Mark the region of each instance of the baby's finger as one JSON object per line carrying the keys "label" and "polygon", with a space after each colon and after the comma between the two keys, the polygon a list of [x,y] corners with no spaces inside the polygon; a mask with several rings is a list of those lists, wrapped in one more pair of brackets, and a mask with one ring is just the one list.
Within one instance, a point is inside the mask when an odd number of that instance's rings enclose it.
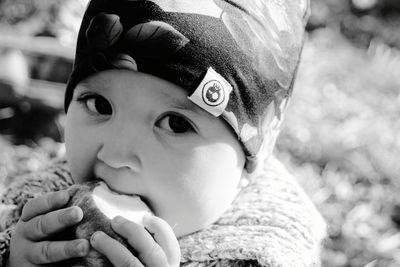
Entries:
{"label": "baby's finger", "polygon": [[24,207],[22,211],[21,220],[24,221],[28,221],[34,217],[62,207],[68,202],[69,198],[69,194],[65,191],[59,191],[55,192],[52,192],[43,196],[38,197],[27,202]]}
{"label": "baby's finger", "polygon": [[82,209],[76,206],[68,207],[69,208],[62,209],[47,213],[48,214],[38,216],[25,223],[24,232],[25,237],[30,240],[35,241],[43,240],[45,238],[64,229],[77,223],[82,220],[83,216]]}
{"label": "baby's finger", "polygon": [[108,260],[112,263],[114,267],[144,267],[144,265],[124,246],[119,242],[100,231],[93,233],[90,241],[93,248],[102,254],[107,257]]}
{"label": "baby's finger", "polygon": [[138,256],[142,263],[146,266],[169,266],[167,258],[165,253],[158,243],[157,244],[149,232],[141,226],[122,217],[118,216],[112,221],[112,224],[114,231],[126,239],[131,247],[137,252]]}
{"label": "baby's finger", "polygon": [[76,239],[78,240],[66,241],[53,241],[55,242],[45,241],[36,243],[32,247],[28,256],[28,260],[34,264],[38,265],[59,262],[67,259],[86,256],[88,254],[90,247],[88,240],[84,239]]}
{"label": "baby's finger", "polygon": [[171,266],[179,266],[181,254],[180,253],[180,247],[177,239],[171,227],[167,222],[160,218],[155,216],[149,215],[145,215],[143,219],[144,225],[147,230],[152,234],[155,240],[161,247],[165,253],[167,257],[168,261]]}

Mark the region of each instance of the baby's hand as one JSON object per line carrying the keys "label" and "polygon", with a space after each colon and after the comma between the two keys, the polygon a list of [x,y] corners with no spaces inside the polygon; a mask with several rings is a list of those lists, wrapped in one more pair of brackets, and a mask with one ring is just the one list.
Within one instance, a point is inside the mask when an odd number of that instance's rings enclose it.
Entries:
{"label": "baby's hand", "polygon": [[90,245],[87,240],[55,241],[49,241],[50,237],[55,235],[58,232],[81,221],[83,216],[82,210],[78,207],[61,208],[67,204],[70,195],[65,191],[61,191],[51,193],[45,195],[31,200],[24,206],[21,217],[12,235],[10,246],[10,254],[6,266],[10,267],[17,266],[34,266],[54,263],[71,258],[84,256],[88,253]]}
{"label": "baby's hand", "polygon": [[110,262],[116,267],[177,267],[180,263],[180,251],[179,244],[172,229],[167,222],[158,217],[147,215],[143,218],[145,228],[137,224],[119,216],[113,219],[112,223],[112,227],[116,233],[125,238],[130,246],[136,252],[134,256],[125,246],[102,232],[97,232],[92,235],[91,242],[92,247],[107,257]]}

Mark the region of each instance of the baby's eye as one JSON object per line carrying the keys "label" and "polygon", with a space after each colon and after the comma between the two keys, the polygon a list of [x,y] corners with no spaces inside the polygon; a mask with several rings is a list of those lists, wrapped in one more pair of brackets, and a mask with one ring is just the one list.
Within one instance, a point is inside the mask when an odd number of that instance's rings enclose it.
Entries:
{"label": "baby's eye", "polygon": [[194,129],[190,122],[183,116],[175,114],[168,114],[160,119],[157,123],[157,126],[165,130],[172,132],[176,134],[181,134],[194,131]]}
{"label": "baby's eye", "polygon": [[112,113],[112,109],[111,105],[108,101],[108,100],[103,97],[99,95],[84,95],[78,100],[81,102],[85,105],[87,109],[93,113],[103,115],[111,115]]}

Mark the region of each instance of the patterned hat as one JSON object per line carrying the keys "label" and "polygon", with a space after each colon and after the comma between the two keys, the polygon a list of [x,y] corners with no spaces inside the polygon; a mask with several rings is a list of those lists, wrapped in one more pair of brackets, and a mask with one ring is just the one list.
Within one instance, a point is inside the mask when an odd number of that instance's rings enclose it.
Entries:
{"label": "patterned hat", "polygon": [[272,152],[287,103],[291,93],[303,43],[304,29],[308,13],[308,0],[91,0],[84,15],[78,38],[74,67],[67,85],[65,97],[65,110],[67,111],[74,89],[79,82],[93,74],[107,69],[124,69],[151,74],[172,82],[185,89],[190,100],[215,116],[224,119],[237,135],[247,157],[246,168],[248,172],[252,172],[258,163]]}

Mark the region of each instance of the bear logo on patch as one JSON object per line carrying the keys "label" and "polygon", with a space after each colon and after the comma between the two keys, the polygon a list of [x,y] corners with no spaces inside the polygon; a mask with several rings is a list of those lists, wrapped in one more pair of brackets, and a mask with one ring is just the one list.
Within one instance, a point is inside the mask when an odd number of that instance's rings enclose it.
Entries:
{"label": "bear logo on patch", "polygon": [[217,106],[221,104],[224,101],[225,97],[223,86],[219,81],[215,80],[211,80],[204,85],[203,90],[203,95],[202,93],[203,100],[207,105],[212,106]]}

